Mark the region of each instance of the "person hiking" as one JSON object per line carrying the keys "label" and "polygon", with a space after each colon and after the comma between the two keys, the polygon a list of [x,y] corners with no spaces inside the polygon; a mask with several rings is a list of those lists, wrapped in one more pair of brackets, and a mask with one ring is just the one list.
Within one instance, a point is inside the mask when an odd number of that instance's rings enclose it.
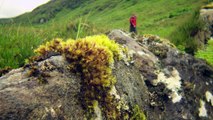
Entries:
{"label": "person hiking", "polygon": [[137,18],[135,14],[131,14],[133,15],[130,17],[130,32],[132,32],[137,33],[136,28],[136,20]]}

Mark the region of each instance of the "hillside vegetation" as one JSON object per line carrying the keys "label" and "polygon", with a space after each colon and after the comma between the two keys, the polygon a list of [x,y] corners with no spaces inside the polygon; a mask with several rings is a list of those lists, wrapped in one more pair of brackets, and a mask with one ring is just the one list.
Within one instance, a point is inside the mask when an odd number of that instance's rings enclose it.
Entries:
{"label": "hillside vegetation", "polygon": [[182,35],[176,35],[175,31],[182,26],[189,20],[193,17],[194,12],[199,9],[203,5],[209,2],[207,0],[172,0],[174,1],[168,0],[119,0],[114,1],[108,0],[52,0],[52,1],[35,9],[35,10],[30,13],[27,13],[15,18],[10,19],[1,21],[1,23],[9,23],[0,25],[0,68],[4,68],[5,66],[9,66],[16,68],[23,65],[26,58],[30,57],[33,53],[33,49],[42,43],[54,38],[60,37],[65,39],[68,38],[77,38],[82,37],[89,35],[103,33],[107,32],[113,29],[122,29],[128,32],[129,28],[129,18],[132,13],[136,14],[138,18],[138,34],[155,34],[161,37],[170,38],[173,36],[179,37]]}
{"label": "hillside vegetation", "polygon": [[171,32],[177,29],[181,25],[185,22],[193,15],[194,11],[199,9],[200,7],[208,2],[208,0],[174,0],[173,1],[169,0],[142,0],[144,1],[136,0],[118,0],[114,1],[108,0],[63,0],[61,1],[54,1],[42,6],[35,9],[32,13],[28,13],[18,17],[14,19],[16,22],[41,24],[40,23],[46,22],[50,25],[55,24],[66,24],[75,21],[80,18],[84,18],[87,22],[95,24],[97,26],[101,26],[107,29],[115,29],[119,28],[123,29],[127,31],[129,30],[129,18],[132,13],[136,14],[138,18],[138,29],[139,33],[157,34],[163,37],[167,37],[170,36]]}
{"label": "hillside vegetation", "polygon": [[204,59],[206,59],[207,62],[213,66],[213,39],[212,39],[208,41],[208,44],[204,50],[199,50],[196,55],[196,57]]}

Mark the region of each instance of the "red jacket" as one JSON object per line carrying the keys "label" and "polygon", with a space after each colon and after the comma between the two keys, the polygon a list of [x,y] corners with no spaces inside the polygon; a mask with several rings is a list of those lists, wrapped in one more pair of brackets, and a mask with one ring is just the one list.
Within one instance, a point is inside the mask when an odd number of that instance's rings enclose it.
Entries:
{"label": "red jacket", "polygon": [[131,24],[135,27],[136,27],[136,16],[131,16],[130,21]]}

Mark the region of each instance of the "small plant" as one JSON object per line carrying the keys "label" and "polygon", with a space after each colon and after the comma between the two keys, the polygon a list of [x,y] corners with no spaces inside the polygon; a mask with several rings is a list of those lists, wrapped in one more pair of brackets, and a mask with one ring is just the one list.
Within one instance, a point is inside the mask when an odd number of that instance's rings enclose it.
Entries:
{"label": "small plant", "polygon": [[186,50],[184,51],[191,54],[194,55],[194,54],[200,46],[199,47],[198,43],[194,37],[197,35],[198,31],[202,30],[203,28],[203,23],[199,18],[199,11],[195,11],[193,15],[191,15],[190,19],[186,22],[182,24],[179,28],[172,33],[170,37],[171,41],[177,46],[181,46],[181,50],[182,49]]}
{"label": "small plant", "polygon": [[78,24],[78,28],[76,38],[77,40],[79,37],[79,35],[81,31],[82,27],[82,19],[81,17]]}
{"label": "small plant", "polygon": [[138,105],[135,105],[133,109],[132,118],[131,116],[130,120],[146,120],[146,117],[143,111],[141,111]]}

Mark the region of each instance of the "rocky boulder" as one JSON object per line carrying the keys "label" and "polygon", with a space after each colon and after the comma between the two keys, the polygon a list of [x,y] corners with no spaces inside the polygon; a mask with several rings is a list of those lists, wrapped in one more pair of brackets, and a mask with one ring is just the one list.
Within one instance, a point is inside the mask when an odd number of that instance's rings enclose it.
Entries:
{"label": "rocky boulder", "polygon": [[[92,119],[108,119],[107,114],[102,110],[106,109],[101,105],[110,104],[114,104],[116,110],[117,118],[110,118],[113,119],[126,119],[171,120],[209,120],[213,119],[213,87],[213,70],[211,66],[207,65],[205,61],[197,59],[190,55],[180,52],[167,40],[151,35],[137,36],[133,38],[127,33],[120,30],[114,30],[108,35],[110,39],[113,39],[124,47],[127,47],[128,59],[123,59],[120,61],[115,60],[112,70],[112,74],[116,79],[116,83],[111,87],[109,92],[112,103],[103,103],[108,101],[98,97],[98,102],[94,102],[93,107],[93,112],[89,112],[82,103],[84,101],[82,98],[85,94],[83,90],[84,86],[81,74],[69,70],[70,61],[67,61],[66,57],[57,54],[53,54],[43,59],[36,61],[21,68],[13,70],[0,78],[0,119],[18,119],[22,120],[27,119],[40,119],[44,120],[49,119],[87,119],[89,114],[93,114]],[[106,94],[103,90],[110,88],[104,87],[101,89],[97,88],[97,91],[93,94]],[[105,99],[108,99],[107,95]]]}
{"label": "rocky boulder", "polygon": [[202,45],[207,44],[208,40],[212,37],[213,37],[213,4],[212,3],[205,6],[203,6],[203,7],[200,11],[200,17],[204,24],[204,28],[202,30],[198,30],[195,36],[195,39],[198,40],[199,45],[204,46]]}
{"label": "rocky boulder", "polygon": [[201,17],[207,25],[210,32],[211,32],[211,36],[213,36],[213,3],[209,4],[203,7],[200,11],[200,15]]}

